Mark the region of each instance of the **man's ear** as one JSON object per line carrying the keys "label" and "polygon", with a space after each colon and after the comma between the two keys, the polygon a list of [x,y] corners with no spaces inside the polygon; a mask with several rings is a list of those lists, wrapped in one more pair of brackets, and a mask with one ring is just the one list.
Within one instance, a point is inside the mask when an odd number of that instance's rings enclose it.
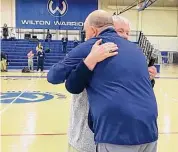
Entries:
{"label": "man's ear", "polygon": [[92,33],[93,37],[96,37],[98,35],[98,31],[97,28],[96,28],[92,26],[91,25]]}

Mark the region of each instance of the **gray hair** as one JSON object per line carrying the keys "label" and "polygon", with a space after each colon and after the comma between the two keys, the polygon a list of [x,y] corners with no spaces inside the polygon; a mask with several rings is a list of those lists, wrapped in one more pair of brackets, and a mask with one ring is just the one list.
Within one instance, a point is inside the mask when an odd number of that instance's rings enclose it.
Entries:
{"label": "gray hair", "polygon": [[128,24],[130,29],[131,29],[131,24],[129,20],[124,17],[118,15],[114,15],[113,18],[113,22],[118,23],[123,23]]}

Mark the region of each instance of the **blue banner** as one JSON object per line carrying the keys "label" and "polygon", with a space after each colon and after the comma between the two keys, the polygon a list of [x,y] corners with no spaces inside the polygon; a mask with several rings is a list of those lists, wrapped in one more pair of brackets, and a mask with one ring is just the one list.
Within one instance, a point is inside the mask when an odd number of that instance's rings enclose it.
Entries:
{"label": "blue banner", "polygon": [[50,29],[71,30],[81,30],[83,23],[88,15],[90,13],[94,10],[98,9],[98,0],[16,0],[16,26],[17,28],[36,29]]}

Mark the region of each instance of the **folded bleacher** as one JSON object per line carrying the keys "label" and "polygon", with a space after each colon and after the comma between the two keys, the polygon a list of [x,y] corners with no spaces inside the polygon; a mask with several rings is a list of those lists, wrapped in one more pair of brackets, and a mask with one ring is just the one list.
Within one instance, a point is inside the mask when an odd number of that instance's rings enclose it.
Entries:
{"label": "folded bleacher", "polygon": [[[27,53],[31,50],[33,50],[33,53],[36,53],[36,47],[38,43],[36,42],[25,40],[17,40],[13,41],[1,41],[1,51],[4,51],[8,56],[9,66],[8,64],[8,69],[21,69],[28,66],[28,62]],[[54,64],[58,62],[63,59],[65,55],[62,51],[62,42],[59,40],[54,40],[49,43],[48,42],[40,41],[42,44],[44,48],[44,50],[49,49],[51,49],[52,50],[48,53],[46,53],[46,57],[44,65],[44,69],[48,69]],[[69,40],[67,48],[67,52],[69,52],[73,47],[73,42]],[[34,58],[34,69],[36,70],[37,63],[36,56]]]}
{"label": "folded bleacher", "polygon": [[[19,40],[11,41],[1,41],[1,51],[4,51],[8,56],[9,66],[8,64],[8,69],[21,69],[28,66],[28,62],[27,53],[31,50],[33,50],[34,53],[36,53],[36,47],[38,43],[39,42],[29,41],[31,40],[17,39]],[[40,42],[41,42],[44,49],[44,50],[48,49],[52,49],[51,50],[49,53],[46,53],[46,57],[44,65],[44,69],[47,70],[54,64],[62,60],[66,54],[62,52],[62,42],[59,40],[53,40],[49,43],[50,42],[45,42],[41,40]],[[141,31],[139,35],[137,31],[136,37],[137,36],[138,38],[134,41],[137,41],[134,43],[136,43],[142,48],[144,53],[148,60],[149,60],[154,49],[151,44],[146,38]],[[74,46],[73,41],[69,41],[67,47],[67,52],[71,51],[71,50],[73,47]],[[36,71],[37,64],[36,55],[34,58],[34,68]]]}

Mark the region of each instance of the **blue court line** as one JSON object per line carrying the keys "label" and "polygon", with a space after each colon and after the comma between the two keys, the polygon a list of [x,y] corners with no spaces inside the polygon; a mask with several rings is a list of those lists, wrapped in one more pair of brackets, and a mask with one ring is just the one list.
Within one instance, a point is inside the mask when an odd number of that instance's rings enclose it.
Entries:
{"label": "blue court line", "polygon": [[[47,76],[0,76],[0,77],[5,78],[47,78]],[[178,79],[178,77],[154,77],[157,79]]]}

